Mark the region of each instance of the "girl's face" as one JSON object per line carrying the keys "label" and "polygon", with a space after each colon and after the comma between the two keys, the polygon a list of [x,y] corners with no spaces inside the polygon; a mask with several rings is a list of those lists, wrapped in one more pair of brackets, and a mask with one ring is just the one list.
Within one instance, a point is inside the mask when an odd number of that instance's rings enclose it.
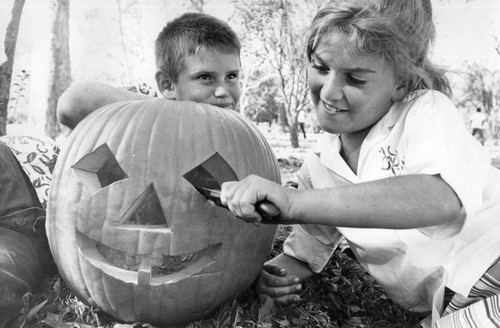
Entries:
{"label": "girl's face", "polygon": [[309,69],[309,85],[312,98],[317,114],[318,122],[325,131],[350,137],[358,136],[362,142],[372,126],[382,118],[389,110],[393,102],[401,97],[402,89],[398,89],[398,85],[392,67],[381,57],[354,54],[347,41],[341,38],[323,38],[318,45],[312,55],[311,65]]}

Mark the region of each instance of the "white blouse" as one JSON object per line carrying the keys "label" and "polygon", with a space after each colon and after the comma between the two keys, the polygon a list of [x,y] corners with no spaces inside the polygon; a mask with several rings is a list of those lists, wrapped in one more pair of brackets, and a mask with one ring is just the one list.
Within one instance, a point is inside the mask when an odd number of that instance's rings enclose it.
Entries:
{"label": "white blouse", "polygon": [[356,176],[339,154],[340,141],[337,135],[325,134],[318,143],[317,152],[306,158],[299,174],[300,187],[317,189],[333,187],[343,184],[363,182],[406,174],[439,174],[453,189],[461,200],[466,216],[464,221],[417,229],[372,229],[346,228],[317,225],[297,225],[284,244],[284,253],[308,263],[312,271],[320,272],[344,236],[361,264],[377,280],[392,299],[405,308],[416,311],[432,311],[433,322],[441,314],[445,286],[460,294],[467,296],[473,285],[500,255],[500,171],[492,167],[490,155],[467,130],[459,113],[447,96],[435,91],[420,91],[411,94],[402,101],[393,105],[389,111],[370,131],[361,147]]}

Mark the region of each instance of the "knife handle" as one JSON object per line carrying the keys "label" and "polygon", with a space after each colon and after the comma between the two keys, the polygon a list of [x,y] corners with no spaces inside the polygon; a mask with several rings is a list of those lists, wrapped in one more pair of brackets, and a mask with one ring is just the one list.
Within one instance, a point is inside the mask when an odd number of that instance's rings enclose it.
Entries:
{"label": "knife handle", "polygon": [[280,212],[279,208],[270,202],[266,201],[261,202],[257,203],[256,209],[258,213],[262,216],[262,219],[264,223],[271,223],[275,217],[279,216]]}
{"label": "knife handle", "polygon": [[[279,216],[280,212],[279,208],[270,202],[266,201],[263,201],[256,204],[256,211],[261,215],[263,223],[271,223],[275,217]],[[200,188],[210,192],[209,197],[216,205],[221,206],[226,208],[228,207],[221,204],[220,197],[220,190],[216,190]]]}

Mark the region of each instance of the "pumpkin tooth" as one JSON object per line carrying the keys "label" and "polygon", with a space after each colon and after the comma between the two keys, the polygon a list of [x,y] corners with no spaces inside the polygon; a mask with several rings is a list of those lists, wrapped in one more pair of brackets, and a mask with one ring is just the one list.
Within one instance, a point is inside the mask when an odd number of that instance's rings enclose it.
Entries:
{"label": "pumpkin tooth", "polygon": [[125,257],[125,265],[129,267],[134,267],[138,264],[135,256],[127,255]]}
{"label": "pumpkin tooth", "polygon": [[151,259],[148,257],[143,257],[138,270],[138,280],[137,282],[139,286],[150,286],[152,274],[152,268]]}

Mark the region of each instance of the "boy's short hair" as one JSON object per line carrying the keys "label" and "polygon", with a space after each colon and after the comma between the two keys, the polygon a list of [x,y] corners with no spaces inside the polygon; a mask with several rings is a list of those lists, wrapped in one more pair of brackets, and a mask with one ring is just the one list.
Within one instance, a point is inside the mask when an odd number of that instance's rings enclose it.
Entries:
{"label": "boy's short hair", "polygon": [[219,19],[209,15],[201,13],[186,13],[168,23],[163,29],[158,36],[155,43],[155,51],[157,70],[161,70],[171,79],[176,82],[180,72],[184,67],[185,59],[189,56],[194,54],[200,50],[210,49],[228,53],[234,53],[240,56],[241,44],[236,34],[230,26],[225,22]]}

